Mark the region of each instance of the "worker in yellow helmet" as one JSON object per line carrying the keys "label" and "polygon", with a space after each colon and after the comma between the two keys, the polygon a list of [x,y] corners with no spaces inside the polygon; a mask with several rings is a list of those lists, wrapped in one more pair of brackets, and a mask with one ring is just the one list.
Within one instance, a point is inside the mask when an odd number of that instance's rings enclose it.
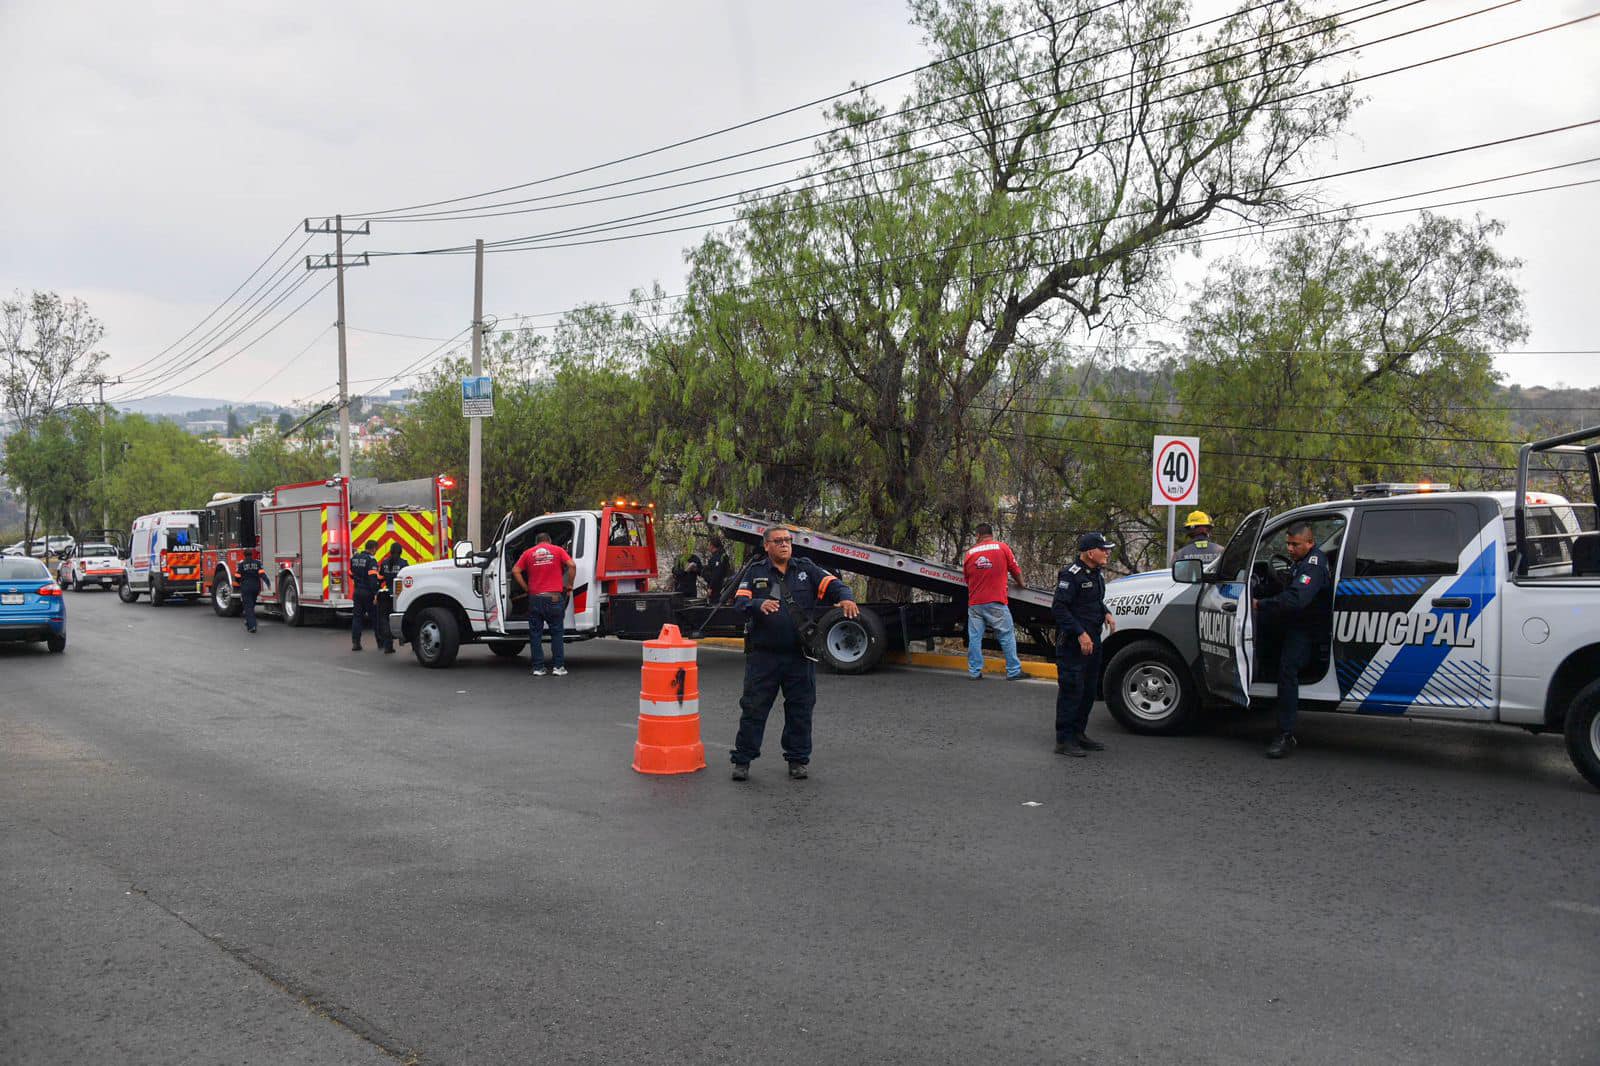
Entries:
{"label": "worker in yellow helmet", "polygon": [[1223,546],[1211,539],[1212,519],[1208,514],[1199,510],[1190,512],[1184,524],[1190,541],[1174,554],[1174,561],[1186,559],[1200,559],[1206,567],[1222,554]]}

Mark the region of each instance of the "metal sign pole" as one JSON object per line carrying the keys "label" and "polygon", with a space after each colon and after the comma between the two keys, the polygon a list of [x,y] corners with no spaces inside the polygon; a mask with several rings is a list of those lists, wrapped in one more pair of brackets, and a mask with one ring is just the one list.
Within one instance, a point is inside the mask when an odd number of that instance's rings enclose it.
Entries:
{"label": "metal sign pole", "polygon": [[1168,562],[1170,567],[1173,561],[1177,550],[1176,537],[1176,505],[1168,505],[1167,535],[1168,553]]}

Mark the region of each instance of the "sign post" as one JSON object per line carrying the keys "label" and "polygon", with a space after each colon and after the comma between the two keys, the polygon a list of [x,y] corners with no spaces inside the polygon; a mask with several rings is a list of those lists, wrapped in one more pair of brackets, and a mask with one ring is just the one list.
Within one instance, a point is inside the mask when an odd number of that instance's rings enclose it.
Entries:
{"label": "sign post", "polygon": [[1156,436],[1153,443],[1152,462],[1152,505],[1168,507],[1167,535],[1169,565],[1177,549],[1176,538],[1176,511],[1179,506],[1193,506],[1198,504],[1198,488],[1200,441],[1199,437]]}

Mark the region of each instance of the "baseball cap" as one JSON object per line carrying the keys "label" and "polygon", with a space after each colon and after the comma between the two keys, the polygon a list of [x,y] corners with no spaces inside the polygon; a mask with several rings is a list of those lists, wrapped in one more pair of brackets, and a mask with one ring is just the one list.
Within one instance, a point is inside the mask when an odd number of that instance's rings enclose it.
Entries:
{"label": "baseball cap", "polygon": [[1089,532],[1081,535],[1078,542],[1078,548],[1079,552],[1097,549],[1111,549],[1116,546],[1102,534],[1098,532]]}

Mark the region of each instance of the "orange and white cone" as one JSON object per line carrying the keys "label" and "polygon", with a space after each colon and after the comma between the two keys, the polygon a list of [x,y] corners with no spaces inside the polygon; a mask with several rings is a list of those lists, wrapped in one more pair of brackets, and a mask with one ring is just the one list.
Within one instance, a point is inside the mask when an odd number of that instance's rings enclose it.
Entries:
{"label": "orange and white cone", "polygon": [[664,625],[658,638],[644,643],[637,743],[634,750],[633,770],[648,774],[677,774],[694,772],[706,767],[704,746],[701,740],[696,642],[683,638],[677,625]]}

